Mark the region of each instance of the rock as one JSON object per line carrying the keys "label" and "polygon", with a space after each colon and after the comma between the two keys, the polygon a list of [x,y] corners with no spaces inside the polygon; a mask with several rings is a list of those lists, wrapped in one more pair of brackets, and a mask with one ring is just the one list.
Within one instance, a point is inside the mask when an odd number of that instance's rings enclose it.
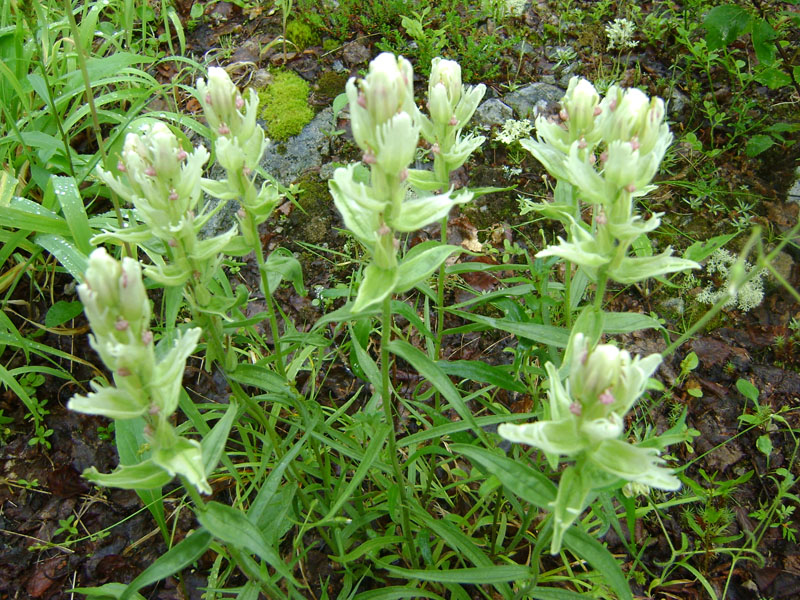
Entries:
{"label": "rock", "polygon": [[299,135],[290,138],[283,144],[271,143],[261,163],[262,167],[284,185],[292,183],[301,175],[308,170],[318,168],[322,165],[322,157],[328,154],[330,150],[330,139],[324,134],[333,128],[332,121],[332,108],[327,108],[322,111],[307,125],[303,129]]}
{"label": "rock", "polygon": [[368,62],[372,58],[372,54],[367,47],[357,42],[351,42],[345,46],[342,55],[343,60],[348,64],[352,66]]}
{"label": "rock", "polygon": [[668,116],[671,118],[676,119],[682,116],[686,109],[689,99],[688,97],[676,88],[673,87],[670,91],[667,99],[668,109]]}
{"label": "rock", "polygon": [[781,251],[776,255],[771,264],[777,273],[786,281],[791,281],[792,277],[792,269],[794,264],[794,260],[788,253]]}
{"label": "rock", "polygon": [[800,204],[800,166],[795,171],[795,180],[788,192],[787,202],[792,202]]}
{"label": "rock", "polygon": [[263,89],[273,82],[273,76],[267,69],[261,68],[254,72],[251,81],[251,85],[256,89]]}
{"label": "rock", "polygon": [[489,127],[496,125],[503,125],[507,119],[513,119],[513,109],[508,105],[496,98],[492,98],[481,103],[476,110],[474,118],[479,125]]}
{"label": "rock", "polygon": [[535,54],[536,50],[531,44],[523,40],[512,47],[514,53],[518,58],[521,54],[526,56],[530,56]]}
{"label": "rock", "polygon": [[551,112],[555,105],[557,105],[565,94],[565,90],[556,86],[544,83],[538,82],[523,87],[511,93],[507,94],[504,98],[505,103],[514,109],[519,118],[523,119],[528,118],[535,118],[536,114]]}

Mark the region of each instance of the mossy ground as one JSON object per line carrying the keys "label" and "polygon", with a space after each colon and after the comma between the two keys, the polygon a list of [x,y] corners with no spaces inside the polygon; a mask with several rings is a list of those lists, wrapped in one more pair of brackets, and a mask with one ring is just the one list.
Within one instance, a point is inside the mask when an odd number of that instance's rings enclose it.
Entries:
{"label": "mossy ground", "polygon": [[314,113],[308,102],[310,89],[308,83],[295,73],[290,71],[281,71],[276,74],[271,84],[259,92],[259,97],[261,108],[261,116],[266,123],[269,137],[274,140],[283,141],[300,133],[305,125],[313,119]]}

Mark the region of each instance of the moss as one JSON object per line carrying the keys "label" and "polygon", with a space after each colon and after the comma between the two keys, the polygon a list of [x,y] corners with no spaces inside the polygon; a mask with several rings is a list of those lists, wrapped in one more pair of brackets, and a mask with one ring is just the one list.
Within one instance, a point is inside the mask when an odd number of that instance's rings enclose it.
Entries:
{"label": "moss", "polygon": [[320,100],[324,100],[330,102],[345,90],[345,86],[348,78],[344,75],[331,71],[327,71],[320,76],[317,83],[317,89],[316,94]]}
{"label": "moss", "polygon": [[312,243],[317,244],[328,242],[333,245],[335,234],[332,228],[332,203],[327,183],[321,180],[317,174],[308,174],[300,178],[297,183],[302,191],[297,199],[302,210],[295,209],[289,219],[292,231],[296,233],[297,238]]}
{"label": "moss", "polygon": [[282,141],[300,133],[304,126],[312,120],[314,113],[308,103],[309,89],[308,83],[292,71],[283,71],[275,75],[272,83],[258,93],[261,104],[261,116],[266,123],[269,136],[274,140]]}
{"label": "moss", "polygon": [[287,23],[286,32],[287,39],[293,43],[297,47],[298,51],[302,51],[311,46],[319,45],[320,41],[320,37],[317,32],[313,30],[311,26],[304,22],[296,20]]}

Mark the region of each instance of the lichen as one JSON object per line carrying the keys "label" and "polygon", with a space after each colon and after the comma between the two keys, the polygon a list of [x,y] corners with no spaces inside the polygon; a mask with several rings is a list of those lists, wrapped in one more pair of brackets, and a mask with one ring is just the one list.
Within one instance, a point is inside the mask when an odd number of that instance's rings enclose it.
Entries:
{"label": "lichen", "polygon": [[271,84],[259,92],[259,97],[261,105],[261,116],[266,123],[269,137],[274,140],[283,141],[301,132],[304,126],[312,120],[314,115],[312,108],[308,105],[309,84],[292,71],[283,71],[276,74]]}

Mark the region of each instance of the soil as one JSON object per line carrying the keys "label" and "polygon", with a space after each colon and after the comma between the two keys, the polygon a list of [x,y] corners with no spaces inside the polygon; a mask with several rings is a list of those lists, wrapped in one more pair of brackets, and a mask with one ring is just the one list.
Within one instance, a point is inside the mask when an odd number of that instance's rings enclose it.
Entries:
{"label": "soil", "polygon": [[[90,465],[108,473],[117,464],[116,452],[107,432],[108,420],[68,412],[65,402],[93,377],[93,369],[87,364],[56,359],[76,380],[66,382],[46,374],[35,395],[47,403],[48,446],[33,444],[25,407],[9,389],[0,398],[0,410],[13,421],[4,427],[0,487],[0,599],[32,598],[50,600],[72,598],[69,589],[130,581],[167,549],[160,533],[135,492],[91,487],[79,474]],[[800,318],[800,306],[785,289],[769,281],[763,304],[747,313],[730,310],[667,358],[658,375],[672,392],[667,401],[655,405],[652,421],[663,426],[671,411],[685,410],[687,424],[701,433],[693,445],[672,449],[689,476],[711,493],[710,481],[742,480],[726,498],[709,498],[709,506],[730,508],[736,516],[723,535],[746,537],[756,524],[752,514],[776,495],[775,469],[792,465],[793,476],[800,477],[793,455],[797,446],[788,429],[800,430],[800,351],[792,340],[791,320]],[[730,556],[709,551],[694,564],[718,587],[735,570],[728,599],[800,599],[800,547],[779,526],[769,529],[760,547],[763,560],[732,562]],[[310,173],[300,200],[306,214],[288,204],[279,209],[281,229],[264,228],[262,240],[267,248],[286,247],[300,254],[307,289],[345,281],[348,273],[295,241],[300,239],[340,249],[345,239],[335,232],[342,224],[317,173]],[[541,193],[541,168],[528,159],[515,191],[482,197],[476,206],[452,215],[449,237],[455,240],[482,240],[485,262],[495,261],[509,244],[535,250],[540,223],[525,227],[515,208],[517,192]],[[767,226],[767,233],[777,235],[797,221],[797,206],[785,202],[800,144],[772,149],[754,161],[726,155],[718,158],[720,179],[745,185],[765,199],[754,210],[752,221]],[[229,60],[253,60],[244,41],[274,39],[280,20],[263,12],[248,20],[235,3],[209,3],[223,18],[192,30],[188,42],[197,57],[219,44],[219,36],[234,33],[241,42]],[[39,329],[37,341],[99,365],[87,342],[87,324],[82,316],[74,320],[71,329],[40,330],[49,302],[28,303],[32,290],[17,290],[14,297],[25,302],[26,314],[10,315],[23,333],[31,335]],[[379,51],[354,30],[354,41],[329,53],[316,46],[292,55],[286,66],[313,82],[341,59],[354,73]],[[680,208],[681,187],[663,185],[650,210],[666,212],[665,224],[705,239],[722,232],[728,220],[702,209],[692,212]],[[663,310],[670,291],[656,286],[609,291],[610,310],[660,313],[669,332],[681,331],[687,316]],[[452,358],[478,358],[491,362],[503,360],[502,347],[514,341],[476,335],[446,337],[444,354]],[[147,598],[200,598],[213,555],[203,556],[196,571],[186,572],[181,585],[172,577],[142,591]],[[656,521],[640,521],[634,536],[644,547],[641,561],[653,566],[670,558],[670,544]],[[505,158],[503,149],[486,149],[461,176],[472,185],[491,185],[506,179],[499,172]],[[302,298],[287,285],[279,294],[281,309],[302,329],[324,314],[311,295]],[[735,387],[744,378],[759,390],[758,403],[787,420],[781,428],[747,427],[738,418],[756,409]],[[654,598],[707,599],[708,593],[687,570],[677,570],[672,581],[654,590]],[[177,488],[165,501],[175,543],[197,526]],[[308,579],[330,578],[329,593],[338,589],[337,568],[324,548],[307,556]],[[358,382],[345,364],[335,366],[327,380],[332,399],[348,397]],[[663,335],[647,330],[624,340],[631,353],[649,353],[665,349]],[[688,515],[677,505],[662,523],[674,544],[687,529],[686,519],[703,519],[697,512]],[[205,394],[219,384],[193,364],[183,382],[191,390]],[[790,249],[785,276],[791,287],[800,288],[800,257],[796,246]],[[346,134],[333,139],[332,161],[348,162],[354,155]],[[498,287],[495,277],[475,274],[467,282],[478,291]],[[693,350],[700,362],[685,380],[678,381],[682,360]],[[612,529],[604,539],[612,552],[628,556],[622,541]],[[1,357],[7,369],[27,364],[28,356],[7,352]],[[278,48],[255,59],[256,67],[282,63]],[[241,272],[251,289],[257,289],[255,264],[249,263]],[[414,375],[398,370],[395,385],[414,387]],[[527,57],[524,70],[547,67],[544,57]],[[74,300],[66,280],[52,284],[65,300]],[[774,449],[768,457],[756,447],[766,434]],[[505,398],[511,410],[525,411],[525,399]],[[77,530],[72,533],[57,530],[72,516]],[[786,525],[800,530],[799,517],[792,515]],[[638,598],[649,597],[649,590],[633,586]],[[461,291],[451,290],[451,302],[462,301]],[[333,95],[326,89],[319,93],[329,103]],[[422,231],[412,243],[435,233]],[[699,122],[698,136],[710,133]],[[517,56],[504,56],[501,61],[516,61]]]}

